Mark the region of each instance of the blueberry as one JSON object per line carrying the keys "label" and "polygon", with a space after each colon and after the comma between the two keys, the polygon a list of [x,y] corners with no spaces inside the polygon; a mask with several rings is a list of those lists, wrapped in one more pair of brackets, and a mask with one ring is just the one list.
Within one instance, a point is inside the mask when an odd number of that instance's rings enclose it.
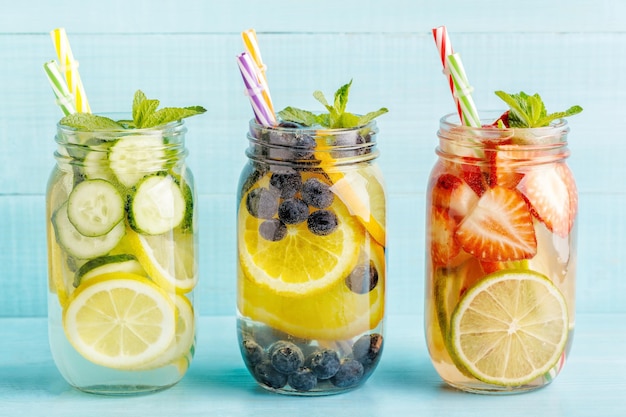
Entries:
{"label": "blueberry", "polygon": [[276,371],[269,360],[261,362],[255,366],[254,371],[254,375],[257,380],[261,383],[272,388],[280,388],[284,387],[287,383],[288,376],[284,374]]}
{"label": "blueberry", "polygon": [[309,178],[302,186],[301,196],[304,202],[313,207],[322,209],[330,206],[334,199],[334,195],[330,189],[330,187],[316,178]]}
{"label": "blueberry", "polygon": [[288,384],[295,390],[300,392],[304,392],[309,391],[316,387],[317,383],[317,378],[310,369],[306,368],[300,368],[288,376]]}
{"label": "blueberry", "polygon": [[262,362],[265,357],[265,353],[263,349],[257,342],[250,338],[247,338],[242,341],[242,350],[244,358],[247,364],[253,367]]}
{"label": "blueberry", "polygon": [[354,343],[352,348],[354,360],[355,359],[366,367],[368,367],[375,363],[378,359],[383,347],[383,339],[382,335],[375,333],[362,336]]}
{"label": "blueberry", "polygon": [[358,383],[364,375],[364,367],[359,361],[347,358],[341,361],[341,364],[336,374],[330,378],[331,383],[337,387],[344,388],[352,386]]}
{"label": "blueberry", "polygon": [[317,378],[324,380],[330,378],[336,374],[340,366],[340,361],[338,353],[336,351],[329,349],[324,349],[316,352],[307,358],[306,366],[310,368]]}
{"label": "blueberry", "polygon": [[290,128],[295,129],[302,128],[303,126],[295,122],[291,121],[282,121],[279,123],[279,127],[286,128]]}
{"label": "blueberry", "polygon": [[287,228],[284,222],[278,219],[268,219],[261,223],[259,227],[259,234],[266,240],[275,242],[280,240],[284,238],[287,232]]}
{"label": "blueberry", "polygon": [[269,219],[275,215],[278,209],[278,197],[275,193],[264,187],[258,187],[249,192],[246,199],[246,206],[249,213],[253,216],[258,218]]}
{"label": "blueberry", "polygon": [[300,199],[296,198],[291,198],[283,201],[278,208],[278,216],[280,220],[287,224],[296,224],[300,223],[304,221],[308,218],[309,214],[309,206]]}
{"label": "blueberry", "polygon": [[365,264],[358,264],[351,273],[346,277],[345,282],[350,290],[358,294],[365,294],[373,290],[377,285],[379,277],[376,267],[372,261],[369,262],[369,267]]}
{"label": "blueberry", "polygon": [[302,186],[302,180],[300,175],[297,171],[290,169],[284,172],[274,172],[270,179],[270,185],[279,191],[281,198],[293,198]]}
{"label": "blueberry", "polygon": [[317,144],[314,138],[308,135],[301,135],[296,138],[294,147],[297,149],[294,153],[294,159],[312,159],[314,153],[313,151]]}
{"label": "blueberry", "polygon": [[298,346],[293,343],[281,340],[276,342],[269,347],[269,355],[271,363],[275,370],[286,375],[296,372],[304,364],[304,357],[302,352]]}
{"label": "blueberry", "polygon": [[317,235],[323,236],[327,235],[331,233],[337,228],[338,224],[338,219],[335,213],[331,211],[327,210],[319,210],[314,212],[308,217],[307,221],[308,229],[313,233]]}

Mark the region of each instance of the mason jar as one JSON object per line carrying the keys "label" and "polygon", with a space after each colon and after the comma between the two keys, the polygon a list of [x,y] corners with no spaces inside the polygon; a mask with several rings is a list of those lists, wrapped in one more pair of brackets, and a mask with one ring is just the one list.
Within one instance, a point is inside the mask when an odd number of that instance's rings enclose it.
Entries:
{"label": "mason jar", "polygon": [[102,394],[121,395],[161,390],[175,384],[185,375],[194,354],[196,319],[193,295],[198,276],[197,265],[196,195],[192,174],[186,164],[185,136],[187,129],[181,121],[154,128],[82,131],[58,124],[55,139],[58,148],[54,154],[56,162],[48,181],[46,203],[49,291],[48,307],[50,348],[57,368],[69,384],[83,391]]}
{"label": "mason jar", "polygon": [[247,156],[248,160],[241,173],[237,195],[238,289],[237,293],[238,335],[242,357],[249,372],[262,387],[279,393],[301,395],[325,395],[350,390],[363,384],[373,372],[379,362],[384,344],[385,280],[386,276],[385,184],[376,160],[379,154],[376,144],[378,131],[375,123],[348,129],[324,129],[302,128],[286,124],[279,127],[264,127],[253,121],[249,124]]}
{"label": "mason jar", "polygon": [[425,331],[429,353],[434,367],[446,383],[461,390],[479,393],[512,393],[536,389],[550,383],[562,370],[571,347],[575,323],[576,240],[578,199],[575,181],[567,162],[570,153],[567,140],[569,129],[566,120],[558,120],[544,128],[499,128],[491,124],[500,115],[485,112],[482,128],[462,127],[456,114],[441,118],[438,134],[437,160],[430,175],[426,200]]}

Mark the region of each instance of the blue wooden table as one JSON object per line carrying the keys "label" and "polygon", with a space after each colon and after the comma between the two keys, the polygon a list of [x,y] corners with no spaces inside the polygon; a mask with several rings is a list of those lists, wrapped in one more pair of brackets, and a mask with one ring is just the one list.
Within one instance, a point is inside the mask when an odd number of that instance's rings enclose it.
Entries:
{"label": "blue wooden table", "polygon": [[551,385],[530,393],[506,396],[488,396],[458,392],[444,386],[429,361],[422,332],[422,316],[397,315],[389,317],[387,324],[387,343],[379,367],[363,387],[347,393],[318,398],[292,397],[270,393],[257,386],[246,370],[239,354],[235,333],[234,317],[204,317],[200,319],[197,354],[187,374],[180,383],[168,390],[154,394],[134,397],[105,397],[82,393],[69,387],[55,369],[46,341],[47,324],[44,318],[0,319],[0,338],[3,342],[0,349],[0,416],[33,416],[62,417],[95,415],[102,416],[283,416],[294,415],[317,416],[347,415],[358,416],[389,416],[393,415],[486,417],[545,416],[556,417],[591,416],[616,417],[625,415],[626,369],[626,315],[584,315],[578,318],[571,356],[563,371]]}
{"label": "blue wooden table", "polygon": [[[609,0],[494,2],[490,0],[387,0],[383,3],[358,0],[299,2],[283,0],[202,0],[172,1],[110,0],[106,2],[24,0],[3,5],[0,17],[0,416],[149,415],[391,415],[395,412],[447,416],[626,416],[626,364],[623,353],[626,349],[626,180],[626,144],[620,123],[624,120],[626,59],[625,2]],[[197,180],[200,229],[200,281],[195,295],[200,316],[198,354],[186,378],[174,388],[158,394],[133,398],[108,398],[84,395],[69,388],[54,368],[47,344],[47,267],[45,240],[45,187],[53,159],[55,126],[61,115],[43,72],[43,63],[56,57],[48,32],[58,26],[66,27],[93,112],[128,111],[136,88],[170,106],[204,105],[208,114],[188,120],[188,162]],[[380,164],[388,186],[388,242],[387,345],[380,368],[362,389],[348,394],[316,399],[279,397],[257,388],[242,365],[234,340],[235,280],[235,196],[238,177],[245,160],[245,131],[252,114],[234,58],[243,48],[239,32],[252,27],[257,31],[276,108],[292,105],[317,110],[312,92],[319,89],[330,95],[339,86],[353,79],[349,109],[358,114],[385,106],[391,111],[379,119]],[[459,393],[443,387],[429,362],[423,338],[424,200],[428,174],[433,163],[439,117],[454,110],[430,30],[445,23],[456,51],[462,55],[479,109],[504,109],[494,90],[540,92],[551,112],[579,103],[585,111],[570,119],[570,162],[579,187],[577,303],[577,326],[571,359],[555,383],[543,390],[511,397],[488,397]]]}

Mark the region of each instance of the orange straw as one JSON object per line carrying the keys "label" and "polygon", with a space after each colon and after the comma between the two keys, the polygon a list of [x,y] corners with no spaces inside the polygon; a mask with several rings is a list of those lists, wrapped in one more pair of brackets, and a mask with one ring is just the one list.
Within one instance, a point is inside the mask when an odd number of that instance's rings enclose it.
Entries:
{"label": "orange straw", "polygon": [[241,33],[245,48],[247,53],[252,59],[256,66],[256,71],[259,84],[262,86],[263,92],[263,98],[271,112],[275,113],[265,73],[267,68],[263,62],[255,30],[253,29],[249,29]]}

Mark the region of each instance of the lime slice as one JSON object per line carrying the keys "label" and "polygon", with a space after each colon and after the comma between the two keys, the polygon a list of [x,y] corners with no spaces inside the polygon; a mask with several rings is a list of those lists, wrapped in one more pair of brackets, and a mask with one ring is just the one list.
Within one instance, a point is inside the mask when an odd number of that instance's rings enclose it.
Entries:
{"label": "lime slice", "polygon": [[568,338],[568,313],[565,299],[555,285],[543,275],[529,270],[507,270],[494,273],[481,280],[464,295],[452,315],[450,326],[450,343],[455,361],[477,379],[491,384],[503,386],[515,386],[525,384],[546,373],[557,364]]}
{"label": "lime slice", "polygon": [[156,235],[145,235],[139,234],[129,229],[127,237],[133,253],[150,278],[167,291],[175,291],[179,293],[187,293],[195,287],[198,277],[195,250],[194,234],[181,232],[177,228],[171,233]]}
{"label": "lime slice", "polygon": [[63,324],[68,340],[81,355],[91,362],[114,369],[135,370],[145,364],[155,360],[169,348],[175,337],[176,321],[176,308],[168,294],[144,277],[129,273],[112,273],[93,278],[76,290],[70,299],[63,316]]}

